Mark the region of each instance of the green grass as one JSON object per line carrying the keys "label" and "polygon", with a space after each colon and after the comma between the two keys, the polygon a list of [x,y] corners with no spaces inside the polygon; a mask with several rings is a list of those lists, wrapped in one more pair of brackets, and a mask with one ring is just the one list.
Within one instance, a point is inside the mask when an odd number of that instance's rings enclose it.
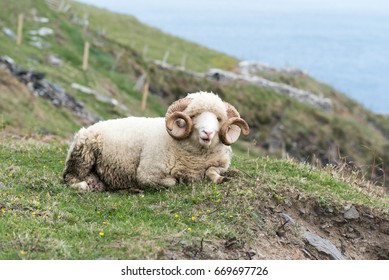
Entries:
{"label": "green grass", "polygon": [[0,242],[0,259],[152,259],[167,258],[170,253],[179,255],[184,244],[193,244],[202,239],[214,244],[234,237],[242,239],[249,243],[255,240],[254,228],[261,231],[267,231],[254,220],[262,215],[257,206],[268,202],[269,196],[273,200],[281,200],[285,193],[299,191],[321,202],[330,201],[340,207],[348,203],[363,205],[386,212],[389,206],[389,199],[369,194],[325,171],[289,161],[274,160],[266,157],[258,158],[248,158],[239,153],[235,156],[229,176],[231,180],[226,184],[218,185],[208,182],[200,182],[190,186],[179,185],[169,189],[150,189],[141,194],[130,195],[121,193],[81,193],[62,184],[61,177],[67,146],[56,142],[44,143],[33,140],[16,140],[4,139],[0,145]]}
{"label": "green grass", "polygon": [[[81,193],[62,185],[61,177],[67,146],[58,142],[44,143],[32,140],[0,140],[0,259],[106,259],[169,258],[170,254],[182,259],[183,248],[193,247],[203,239],[214,247],[233,237],[244,240],[250,245],[257,236],[255,232],[268,232],[263,224],[258,224],[258,218],[267,216],[260,210],[263,205],[276,204],[296,193],[306,196],[321,204],[334,204],[341,208],[346,204],[357,204],[388,213],[388,198],[377,194],[381,191],[352,173],[339,172],[333,167],[318,169],[308,165],[262,157],[258,157],[274,126],[282,125],[282,139],[288,152],[295,152],[294,156],[308,160],[321,153],[326,154],[330,145],[338,145],[340,158],[345,157],[370,171],[373,163],[388,162],[389,132],[389,119],[369,113],[359,105],[333,89],[306,76],[266,73],[260,73],[269,79],[316,92],[333,99],[334,114],[320,111],[271,90],[241,83],[220,83],[195,77],[183,72],[163,70],[149,62],[155,59],[161,59],[166,51],[170,52],[169,63],[179,64],[183,55],[188,54],[187,69],[204,72],[210,67],[234,69],[236,59],[166,34],[141,24],[131,16],[119,15],[77,3],[72,4],[72,12],[89,15],[91,29],[84,35],[80,26],[69,21],[69,14],[57,13],[49,9],[43,0],[0,0],[0,27],[6,26],[16,31],[16,20],[19,13],[25,13],[24,43],[20,46],[0,32],[0,55],[9,55],[22,67],[45,72],[47,79],[61,86],[83,103],[86,109],[107,119],[129,115],[163,116],[169,103],[187,93],[202,90],[215,92],[235,106],[251,126],[251,134],[233,146],[236,154],[229,176],[231,180],[220,186],[207,182],[186,186],[180,185],[167,190],[150,190],[138,195],[115,193]],[[0,74],[0,131],[24,138],[67,139],[84,124],[69,111],[32,95],[24,86],[2,70]],[[32,21],[29,11],[33,6],[37,8],[40,16],[50,17],[50,22],[47,26],[54,29],[55,35],[44,39],[51,43],[51,48],[43,51],[29,45],[28,31],[42,26]],[[74,82],[93,88],[103,94],[117,99],[129,109],[125,113],[109,104],[96,101],[93,96],[76,91],[69,86]],[[140,111],[141,93],[133,89],[137,79],[143,73],[147,74],[153,92],[149,98],[146,112]],[[82,53],[85,39],[91,42],[89,71],[81,70]],[[56,54],[65,62],[60,68],[45,64],[48,54]],[[100,39],[94,31],[103,27],[107,29],[106,39]],[[149,50],[145,58],[142,54],[146,44]],[[245,155],[250,147],[250,159]]]}
{"label": "green grass", "polygon": [[94,31],[98,28],[106,30],[106,37],[117,41],[125,45],[130,46],[142,55],[146,46],[148,50],[145,59],[150,61],[155,60],[161,60],[167,51],[170,53],[168,61],[170,64],[181,65],[183,55],[187,57],[186,67],[194,71],[203,72],[212,67],[216,67],[226,69],[233,69],[236,65],[237,59],[199,45],[162,32],[155,28],[144,25],[135,18],[131,16],[120,14],[111,14],[104,10],[74,2],[72,5],[74,9],[79,15],[88,14],[91,26]]}

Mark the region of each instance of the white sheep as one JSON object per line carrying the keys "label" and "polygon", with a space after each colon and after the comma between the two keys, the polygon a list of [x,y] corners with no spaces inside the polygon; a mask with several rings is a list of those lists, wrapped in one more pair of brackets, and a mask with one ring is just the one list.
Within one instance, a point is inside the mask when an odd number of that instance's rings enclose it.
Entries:
{"label": "white sheep", "polygon": [[71,186],[88,191],[119,190],[123,189],[134,190],[142,189],[147,186],[173,186],[178,182],[187,183],[207,178],[216,183],[221,183],[226,179],[222,175],[229,167],[232,155],[231,145],[239,138],[241,132],[247,136],[249,132],[249,126],[240,116],[235,108],[212,93],[198,92],[176,101],[168,108],[165,118],[154,118],[132,117],[99,122],[87,128],[82,128],[75,136],[70,146],[67,157],[63,174],[64,182]]}

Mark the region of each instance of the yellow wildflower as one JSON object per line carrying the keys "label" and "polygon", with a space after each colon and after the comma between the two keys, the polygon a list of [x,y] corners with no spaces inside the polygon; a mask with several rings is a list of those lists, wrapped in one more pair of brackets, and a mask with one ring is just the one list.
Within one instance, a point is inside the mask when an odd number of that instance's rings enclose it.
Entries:
{"label": "yellow wildflower", "polygon": [[102,238],[103,237],[105,236],[104,232],[99,232],[99,234]]}
{"label": "yellow wildflower", "polygon": [[174,217],[177,219],[179,218],[179,215],[177,214],[176,213]]}
{"label": "yellow wildflower", "polygon": [[195,221],[196,217],[195,219],[195,216],[192,216],[191,219],[193,221]]}
{"label": "yellow wildflower", "polygon": [[22,251],[21,249],[20,254],[23,255],[27,254],[27,252],[23,250]]}
{"label": "yellow wildflower", "polygon": [[192,231],[192,228],[190,227],[187,228],[188,231]]}

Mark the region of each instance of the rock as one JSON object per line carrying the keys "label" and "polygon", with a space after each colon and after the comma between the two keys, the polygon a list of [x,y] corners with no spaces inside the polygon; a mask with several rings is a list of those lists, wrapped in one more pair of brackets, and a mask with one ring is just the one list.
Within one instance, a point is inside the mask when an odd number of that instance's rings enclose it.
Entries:
{"label": "rock", "polygon": [[295,222],[293,218],[288,215],[284,213],[281,213],[280,216],[282,217],[286,224],[293,225],[295,225]]}
{"label": "rock", "polygon": [[206,75],[209,78],[218,81],[241,81],[249,83],[264,88],[268,88],[277,92],[295,99],[299,102],[304,103],[323,110],[328,112],[332,112],[332,102],[329,98],[322,97],[312,92],[300,89],[281,83],[274,82],[255,75],[243,75],[215,68],[211,68]]}
{"label": "rock", "polygon": [[64,107],[70,110],[81,119],[85,121],[90,124],[94,123],[100,120],[100,117],[92,114],[83,108],[83,105],[72,96],[67,93],[63,88],[44,79],[45,78],[45,74],[41,72],[38,72],[21,68],[14,63],[13,60],[7,57],[0,57],[0,65],[7,69],[14,76],[21,82],[27,85],[28,89],[35,95],[49,100],[54,106],[59,107]]}
{"label": "rock", "polygon": [[51,44],[50,43],[39,40],[33,41],[29,43],[32,46],[36,47],[40,49],[46,49],[51,47]]}
{"label": "rock", "polygon": [[34,21],[41,23],[48,23],[49,22],[49,18],[41,17],[36,17],[35,16]]}
{"label": "rock", "polygon": [[72,82],[71,87],[80,91],[87,94],[96,94],[98,93],[94,90],[88,87],[81,85],[77,83],[73,83]]}
{"label": "rock", "polygon": [[344,256],[342,254],[336,247],[335,245],[328,240],[308,231],[304,231],[304,236],[308,243],[314,247],[320,252],[324,253],[328,255],[333,259],[338,260],[344,260],[348,259]]}
{"label": "rock", "polygon": [[53,29],[46,27],[41,27],[40,29],[36,30],[32,30],[28,33],[31,35],[37,35],[43,37],[48,36],[54,34],[54,33]]}
{"label": "rock", "polygon": [[286,199],[285,198],[284,203],[285,205],[289,207],[292,207],[293,205],[293,204],[290,200]]}
{"label": "rock", "polygon": [[3,27],[2,29],[4,34],[14,40],[18,39],[17,38],[15,34],[12,30],[7,27]]}
{"label": "rock", "polygon": [[132,88],[137,91],[142,91],[143,88],[147,78],[147,76],[148,75],[144,74],[142,75],[138,78],[134,87]]}
{"label": "rock", "polygon": [[348,220],[358,219],[360,217],[359,213],[354,206],[351,206],[344,214],[344,218]]}
{"label": "rock", "polygon": [[63,62],[58,56],[54,55],[49,55],[47,58],[47,63],[54,66],[58,66],[58,67],[62,65],[63,63]]}
{"label": "rock", "polygon": [[96,99],[97,100],[101,102],[107,103],[119,108],[120,109],[126,112],[128,112],[128,108],[123,104],[114,98],[101,94],[95,90],[91,88],[75,83],[73,83],[72,82],[71,87],[80,91],[84,93],[94,95]]}

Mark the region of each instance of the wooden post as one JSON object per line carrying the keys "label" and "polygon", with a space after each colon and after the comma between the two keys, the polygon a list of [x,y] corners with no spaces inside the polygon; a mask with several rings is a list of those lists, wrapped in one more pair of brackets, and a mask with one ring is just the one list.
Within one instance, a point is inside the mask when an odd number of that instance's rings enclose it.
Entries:
{"label": "wooden post", "polygon": [[169,51],[166,51],[165,55],[164,55],[162,63],[165,65],[166,63],[167,65],[167,61],[168,59],[170,54]]}
{"label": "wooden post", "polygon": [[148,51],[148,45],[145,45],[143,49],[143,59],[147,60],[146,59],[146,58]]}
{"label": "wooden post", "polygon": [[146,81],[143,88],[143,94],[141,106],[141,110],[144,111],[145,111],[147,103],[147,99],[149,90],[149,85],[147,81]]}
{"label": "wooden post", "polygon": [[89,51],[90,44],[87,40],[85,43],[84,50],[83,61],[83,65],[82,67],[85,72],[88,68]]}
{"label": "wooden post", "polygon": [[181,65],[184,70],[186,66],[187,55],[185,54],[184,54],[181,61]]}
{"label": "wooden post", "polygon": [[24,17],[23,14],[19,14],[18,21],[17,38],[17,45],[19,45],[19,47],[22,43],[22,37],[23,25],[23,21]]}

